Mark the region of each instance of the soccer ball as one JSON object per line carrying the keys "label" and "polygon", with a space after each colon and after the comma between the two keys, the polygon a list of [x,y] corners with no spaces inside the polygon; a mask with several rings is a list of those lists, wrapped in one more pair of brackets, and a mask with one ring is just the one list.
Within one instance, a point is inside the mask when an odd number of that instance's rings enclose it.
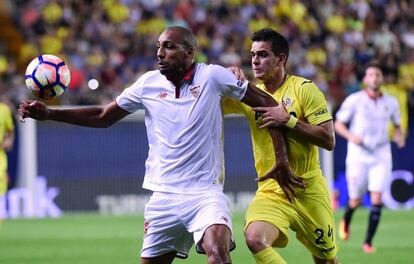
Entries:
{"label": "soccer ball", "polygon": [[27,87],[36,97],[44,99],[48,99],[57,97],[63,94],[68,87],[70,80],[70,73],[69,69],[63,60],[55,55],[43,54],[33,59],[29,64],[26,70],[25,77],[25,82]]}

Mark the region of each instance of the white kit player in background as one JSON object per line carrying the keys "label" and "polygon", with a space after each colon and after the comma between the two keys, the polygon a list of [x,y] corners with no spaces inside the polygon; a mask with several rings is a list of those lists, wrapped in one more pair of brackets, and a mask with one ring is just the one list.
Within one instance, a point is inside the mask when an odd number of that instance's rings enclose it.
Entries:
{"label": "white kit player in background", "polygon": [[[220,106],[220,99],[225,96],[233,97],[251,106],[273,106],[277,104],[271,97],[246,81],[239,81],[231,71],[220,66],[195,63],[196,41],[195,36],[187,29],[180,27],[169,27],[158,37],[157,48],[158,70],[147,72],[121,94],[114,101],[103,107],[92,107],[79,109],[51,110],[43,102],[27,100],[20,105],[19,112],[22,118],[29,117],[40,120],[51,120],[91,127],[107,127],[139,109],[145,109],[145,121],[149,146],[149,150],[143,187],[154,192],[145,209],[145,233],[141,255],[141,263],[172,263],[175,257],[186,257],[195,241],[197,252],[207,254],[208,263],[231,263],[229,252],[233,247],[231,214],[227,197],[223,193],[224,171],[222,137],[222,112]],[[281,130],[269,129],[279,161],[269,173],[281,186],[287,195],[295,196],[294,187],[303,187],[301,180],[290,172],[286,154],[286,146]]]}
{"label": "white kit player in background", "polygon": [[364,89],[348,96],[343,103],[336,115],[335,128],[336,132],[348,140],[348,147],[346,159],[346,176],[349,198],[348,205],[339,227],[340,237],[344,240],[348,240],[350,232],[349,226],[355,209],[361,204],[362,198],[366,191],[370,191],[371,207],[367,232],[363,248],[364,253],[371,253],[376,250],[372,245],[372,240],[379,223],[382,204],[381,195],[389,183],[392,170],[392,158],[389,131],[390,120],[394,126],[394,141],[401,149],[405,144],[405,138],[400,127],[400,117],[399,104],[396,98],[382,93],[380,87],[383,80],[383,75],[379,64],[372,62],[366,66],[363,79]]}

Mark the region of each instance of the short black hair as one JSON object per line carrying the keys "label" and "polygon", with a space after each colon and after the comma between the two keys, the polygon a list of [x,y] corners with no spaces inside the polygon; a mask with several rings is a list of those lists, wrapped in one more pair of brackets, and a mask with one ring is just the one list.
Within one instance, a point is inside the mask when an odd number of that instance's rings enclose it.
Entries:
{"label": "short black hair", "polygon": [[375,68],[379,69],[383,74],[384,70],[384,69],[380,62],[376,60],[373,60],[364,65],[363,70],[363,74],[366,74],[367,69],[370,68]]}
{"label": "short black hair", "polygon": [[254,32],[251,38],[253,42],[257,41],[261,41],[270,42],[271,44],[271,48],[273,53],[277,56],[281,54],[285,54],[286,56],[286,61],[287,61],[289,54],[289,44],[286,38],[280,33],[270,28],[265,28],[258,31]]}

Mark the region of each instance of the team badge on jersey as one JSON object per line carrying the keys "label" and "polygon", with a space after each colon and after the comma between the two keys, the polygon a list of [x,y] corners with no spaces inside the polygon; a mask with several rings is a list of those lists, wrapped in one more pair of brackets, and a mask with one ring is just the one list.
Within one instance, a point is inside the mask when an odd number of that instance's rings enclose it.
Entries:
{"label": "team badge on jersey", "polygon": [[289,97],[285,97],[282,101],[282,103],[285,108],[289,108],[291,105],[291,99]]}
{"label": "team badge on jersey", "polygon": [[193,97],[198,98],[200,94],[201,89],[200,85],[197,85],[190,88],[191,95],[192,93]]}

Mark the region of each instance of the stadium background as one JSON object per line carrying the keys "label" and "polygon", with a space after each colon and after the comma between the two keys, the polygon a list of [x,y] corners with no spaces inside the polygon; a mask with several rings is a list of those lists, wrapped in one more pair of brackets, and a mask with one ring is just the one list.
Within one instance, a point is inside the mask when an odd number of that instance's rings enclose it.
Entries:
{"label": "stadium background", "polygon": [[[312,79],[323,91],[334,113],[347,95],[360,89],[361,70],[364,64],[374,58],[380,60],[384,67],[386,78],[385,90],[399,99],[403,116],[403,126],[408,136],[407,146],[399,151],[393,145],[395,180],[391,186],[396,207],[411,209],[414,205],[414,128],[412,122],[414,110],[414,1],[380,0],[313,0],[309,1],[289,0],[185,0],[181,1],[147,0],[0,0],[0,99],[15,111],[20,101],[31,96],[24,84],[24,70],[32,58],[42,53],[55,54],[65,59],[71,69],[72,81],[69,90],[60,98],[46,103],[60,107],[103,104],[111,100],[145,71],[155,68],[154,42],[165,27],[172,25],[188,26],[196,33],[200,47],[197,61],[227,65],[238,65],[250,73],[249,37],[252,32],[263,27],[272,27],[286,35],[291,43],[288,71]],[[9,219],[0,230],[0,263],[136,263],[136,253],[142,234],[142,207],[149,195],[141,187],[147,148],[145,130],[140,113],[105,130],[84,128],[50,122],[44,122],[19,124],[16,112],[17,137],[13,151],[9,153],[10,188],[14,195],[7,194],[8,202],[26,199],[25,193],[19,192],[27,186],[27,167],[37,170],[38,186],[42,193],[38,205],[43,203],[43,211],[33,216],[59,216],[60,209],[65,215],[58,219]],[[226,191],[231,197],[235,214],[236,239],[239,248],[231,255],[235,263],[253,263],[242,237],[243,210],[256,187],[249,131],[245,121],[238,117],[225,119]],[[380,252],[374,256],[362,255],[360,248],[366,225],[366,211],[356,213],[352,239],[346,244],[340,243],[340,258],[343,263],[398,263],[412,263],[413,210],[395,211],[385,210],[377,241]],[[337,137],[337,145],[333,153],[333,169],[341,205],[347,200],[343,177],[346,143],[341,137]],[[305,250],[293,240],[282,254],[291,263],[308,263]],[[0,198],[0,214],[5,213],[8,218],[25,216],[24,203],[5,212]],[[101,83],[96,90],[89,89],[87,83],[92,77]],[[205,259],[191,252],[189,263],[201,263]],[[34,156],[25,146],[27,141],[25,130],[29,131],[29,145],[36,147]],[[135,214],[131,216],[102,216],[95,211],[108,215]],[[31,162],[36,155],[37,161],[36,167]],[[29,130],[30,124],[36,126],[34,130]]]}
{"label": "stadium background", "polygon": [[[291,43],[288,72],[311,78],[321,88],[335,112],[345,97],[361,88],[360,80],[362,65],[374,58],[383,64],[386,78],[385,90],[400,100],[404,128],[408,136],[407,146],[401,150],[393,149],[395,170],[412,175],[393,184],[396,198],[403,208],[408,201],[410,208],[414,202],[414,187],[412,183],[414,168],[413,152],[414,148],[412,120],[414,105],[414,1],[375,0],[337,1],[333,0],[313,1],[284,0],[278,1],[233,0],[227,1],[188,0],[184,1],[80,0],[15,0],[0,0],[0,87],[1,101],[8,103],[14,111],[22,99],[31,97],[24,85],[24,70],[31,59],[41,53],[55,54],[65,59],[71,69],[72,81],[68,91],[60,98],[46,103],[58,106],[103,104],[111,100],[145,71],[155,68],[154,44],[160,32],[167,26],[176,25],[187,26],[196,33],[199,44],[198,61],[226,65],[238,65],[250,73],[249,37],[252,32],[263,27],[271,27],[285,34]],[[57,187],[59,192],[54,202],[64,211],[97,211],[118,214],[140,212],[148,193],[141,189],[147,145],[144,125],[138,116],[106,130],[82,128],[49,122],[37,123],[36,135],[38,163],[38,176],[46,177],[48,186]],[[237,199],[245,205],[256,186],[249,132],[246,124],[240,117],[225,120],[226,192],[234,195],[236,209],[243,209]],[[343,183],[343,177],[346,142],[338,136],[337,146],[334,152],[334,173],[342,205],[346,199]],[[19,136],[10,155],[10,189],[22,187],[21,172],[25,164],[19,161],[21,146]],[[97,90],[89,89],[87,84],[90,79],[97,79],[100,84]]]}

